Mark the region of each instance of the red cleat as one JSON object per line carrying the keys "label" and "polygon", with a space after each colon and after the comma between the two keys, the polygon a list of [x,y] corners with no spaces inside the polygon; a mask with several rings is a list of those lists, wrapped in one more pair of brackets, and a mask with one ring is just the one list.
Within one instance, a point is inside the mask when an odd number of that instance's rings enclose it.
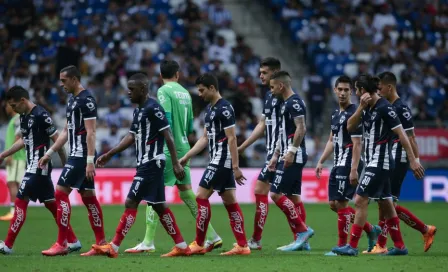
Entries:
{"label": "red cleat", "polygon": [[60,256],[67,255],[69,251],[67,246],[62,246],[57,243],[54,243],[51,248],[47,250],[42,251],[42,255],[47,256],[55,256],[62,255]]}

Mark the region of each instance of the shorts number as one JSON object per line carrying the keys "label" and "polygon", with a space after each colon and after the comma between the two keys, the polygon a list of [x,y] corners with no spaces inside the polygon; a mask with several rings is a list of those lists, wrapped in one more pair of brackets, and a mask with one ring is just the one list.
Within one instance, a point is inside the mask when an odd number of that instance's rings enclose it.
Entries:
{"label": "shorts number", "polygon": [[369,183],[371,179],[371,177],[365,176],[362,181],[361,184],[367,186]]}
{"label": "shorts number", "polygon": [[282,176],[276,176],[274,182],[275,184],[279,184],[281,182],[282,178]]}
{"label": "shorts number", "polygon": [[339,190],[344,191],[345,185],[345,181],[343,180],[339,180]]}
{"label": "shorts number", "polygon": [[215,172],[211,170],[208,170],[205,176],[205,181],[206,179],[207,183],[211,180],[212,180],[215,174]]}
{"label": "shorts number", "polygon": [[135,191],[139,191],[138,190],[140,184],[140,181],[137,181],[135,185]]}

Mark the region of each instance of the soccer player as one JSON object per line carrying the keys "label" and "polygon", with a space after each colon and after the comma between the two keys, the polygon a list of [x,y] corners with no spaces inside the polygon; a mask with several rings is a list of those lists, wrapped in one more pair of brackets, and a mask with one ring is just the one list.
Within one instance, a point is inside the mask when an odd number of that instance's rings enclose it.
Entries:
{"label": "soccer player", "polygon": [[[72,95],[69,99],[66,112],[67,122],[63,131],[58,139],[39,161],[39,167],[44,167],[50,159],[51,154],[60,150],[69,140],[69,156],[57,184],[55,196],[58,209],[57,215],[58,231],[57,241],[50,249],[42,251],[42,254],[47,256],[66,255],[68,251],[67,245],[67,241],[71,211],[69,195],[73,189],[77,189],[88,212],[88,217],[96,239],[96,244],[105,244],[105,239],[102,210],[96,197],[94,184],[95,168],[94,164],[95,152],[95,137],[96,128],[97,108],[95,99],[90,92],[83,87],[80,82],[80,71],[74,66],[67,66],[60,71],[60,76],[61,86],[66,91]],[[85,253],[80,256],[89,256],[96,255],[95,251],[92,249]]]}
{"label": "soccer player", "polygon": [[[392,154],[395,164],[395,168],[392,172],[391,177],[391,192],[394,202],[395,208],[397,215],[404,223],[418,231],[423,235],[424,245],[424,251],[427,252],[430,248],[433,242],[437,229],[435,226],[425,224],[409,210],[402,206],[397,204],[400,196],[401,187],[409,167],[409,161],[405,150],[404,150],[400,140],[395,134],[392,138],[393,143],[392,148]],[[393,106],[402,124],[404,130],[409,139],[410,144],[417,161],[418,161],[418,147],[415,138],[413,121],[411,112],[409,108],[398,95],[396,88],[397,80],[394,74],[390,72],[385,72],[379,75],[380,81],[379,87],[381,96],[389,101]],[[388,248],[386,246],[388,229],[384,227],[384,218],[381,214],[379,225],[383,227],[383,231],[374,249],[365,251],[363,253],[377,254],[386,253]]]}
{"label": "soccer player", "polygon": [[[176,148],[178,158],[183,157],[190,149],[188,137],[193,131],[193,116],[192,101],[189,92],[178,83],[179,77],[179,65],[176,61],[168,60],[163,60],[160,65],[160,74],[164,84],[158,91],[157,95],[159,102],[164,110],[172,132]],[[191,183],[190,168],[187,164],[184,169],[186,177],[182,180],[177,179],[173,172],[173,167],[171,163],[171,156],[166,144],[164,150],[166,158],[166,164],[164,172],[165,186],[177,186],[180,198],[186,204],[195,219],[197,215],[197,211],[196,196],[192,190]],[[134,248],[126,249],[125,252],[130,253],[151,252],[155,251],[154,240],[156,229],[158,222],[157,213],[155,213],[151,205],[148,205],[146,211],[146,233],[143,241]],[[222,246],[222,241],[210,224],[207,233],[207,238],[205,245],[208,251]]]}
{"label": "soccer player", "polygon": [[[23,178],[26,167],[26,157],[25,152],[22,148],[12,156],[8,157],[6,161],[7,181],[7,186],[9,191],[10,197],[10,211],[6,214],[0,217],[0,221],[9,221],[13,218],[15,207],[15,200],[19,187],[20,182]],[[11,117],[7,127],[6,135],[5,140],[5,149],[9,149],[16,141],[20,139],[20,120],[19,116],[11,107],[7,102],[6,107],[6,111],[7,115]]]}
{"label": "soccer player", "polygon": [[[416,159],[413,153],[408,138],[403,130],[402,125],[393,106],[385,99],[380,97],[377,93],[378,89],[378,79],[369,75],[363,74],[355,81],[356,95],[361,96],[360,104],[355,112],[348,121],[347,128],[350,133],[356,130],[362,121],[364,132],[366,169],[356,192],[355,202],[356,208],[355,220],[351,230],[350,243],[345,246],[333,249],[333,252],[339,255],[345,255],[356,256],[358,253],[358,243],[365,223],[367,218],[367,211],[369,199],[373,199],[378,201],[380,212],[385,218],[387,227],[394,243],[394,248],[388,251],[387,255],[407,255],[408,251],[405,246],[401,235],[399,223],[400,223],[393,205],[391,193],[390,177],[391,171],[394,167],[394,161],[391,153],[392,149],[392,141],[393,133],[397,134],[408,155],[411,167],[415,176],[419,179],[424,176],[424,169]],[[357,184],[354,178],[350,183]]]}
{"label": "soccer player", "polygon": [[217,78],[209,73],[205,73],[196,80],[200,97],[210,104],[206,107],[204,133],[194,146],[180,161],[182,165],[186,165],[191,158],[203,150],[208,144],[208,148],[210,160],[209,164],[201,179],[197,193],[198,214],[196,220],[196,238],[189,246],[192,254],[206,254],[206,249],[204,243],[206,234],[211,217],[211,209],[209,199],[215,190],[221,197],[228,212],[231,227],[237,242],[231,250],[220,255],[246,255],[250,254],[250,249],[247,245],[245,233],[243,215],[239,205],[237,202],[235,192],[236,188],[235,181],[240,185],[243,185],[245,179],[239,167],[235,128],[235,116],[233,108],[230,103],[222,98],[219,91],[218,82]]}
{"label": "soccer player", "polygon": [[[328,188],[330,209],[338,214],[338,247],[346,245],[351,221],[354,218],[355,210],[349,206],[349,200],[353,199],[356,187],[350,184],[350,179],[355,180],[361,173],[364,165],[360,159],[361,153],[362,126],[360,125],[354,132],[350,133],[347,130],[347,121],[353,114],[356,110],[356,106],[352,104],[350,99],[352,92],[352,82],[350,78],[346,76],[340,76],[335,83],[334,92],[338,98],[339,108],[332,113],[331,120],[331,129],[329,139],[315,170],[317,179],[320,179],[324,163],[333,151],[334,155],[334,165],[330,174]],[[380,226],[373,226],[367,221],[363,228],[368,237],[369,245],[369,250],[375,246],[378,236],[381,232]],[[326,254],[329,255],[334,255],[333,251]]]}
{"label": "soccer player", "polygon": [[[11,254],[14,242],[20,231],[26,219],[27,209],[29,201],[35,201],[39,200],[52,214],[56,220],[57,214],[57,207],[54,196],[54,189],[51,177],[52,165],[50,160],[47,168],[41,170],[38,166],[38,161],[45,153],[50,145],[50,139],[55,142],[59,136],[58,130],[54,127],[52,119],[46,110],[30,101],[29,92],[22,87],[18,86],[14,86],[5,94],[10,108],[20,114],[20,127],[17,135],[21,136],[9,149],[0,154],[0,162],[6,158],[25,148],[26,153],[27,167],[25,175],[19,188],[17,194],[15,201],[15,208],[8,232],[5,242],[0,241],[0,253],[7,254]],[[81,245],[69,225],[68,235],[69,251],[80,251]],[[59,153],[62,163],[65,163],[66,159],[65,149],[61,149]]]}
{"label": "soccer player", "polygon": [[[266,150],[267,154],[265,166],[261,171],[256,182],[255,188],[256,210],[254,220],[254,230],[252,236],[248,241],[248,246],[252,249],[262,250],[262,245],[261,241],[263,229],[267,219],[269,209],[268,196],[271,184],[276,172],[270,172],[267,166],[273,155],[279,135],[279,130],[281,119],[281,115],[280,111],[282,99],[274,96],[269,90],[265,96],[263,110],[261,119],[250,136],[238,149],[239,153],[243,152],[258,139],[264,136],[266,137]],[[260,78],[263,85],[269,87],[269,81],[272,74],[281,69],[281,64],[279,60],[271,57],[269,57],[262,60],[260,66]],[[298,202],[298,208],[301,216],[304,222],[306,216],[304,207],[302,202]],[[310,246],[306,244],[307,250]]]}
{"label": "soccer player", "polygon": [[305,144],[306,124],[305,126],[306,111],[305,104],[298,94],[294,93],[291,87],[291,78],[288,72],[284,71],[276,71],[270,78],[270,88],[271,92],[274,96],[282,99],[282,105],[280,111],[281,117],[280,134],[275,147],[274,153],[269,163],[268,168],[271,172],[275,171],[275,176],[270,189],[270,194],[271,198],[287,217],[290,226],[296,240],[288,245],[278,248],[283,251],[294,251],[300,249],[314,233],[312,229],[306,225],[299,214],[298,205],[301,201],[301,187],[302,171],[307,161],[307,156]]}
{"label": "soccer player", "polygon": [[166,157],[163,151],[164,142],[166,141],[172,163],[173,171],[176,179],[182,181],[185,177],[185,172],[178,160],[172,132],[163,108],[153,99],[148,97],[149,80],[145,74],[138,73],[131,76],[128,82],[129,96],[132,103],[138,104],[138,108],[134,109],[133,120],[130,131],[116,147],[98,158],[97,165],[102,168],[114,155],[123,151],[135,143],[137,164],[137,171],[125,203],[125,210],[116,229],[115,235],[111,243],[103,245],[93,245],[94,250],[99,254],[106,255],[111,258],[118,258],[118,248],[135,221],[139,203],[143,200],[150,204],[158,215],[162,224],[167,232],[172,238],[176,244],[171,251],[161,257],[189,256],[190,251],[180,232],[173,214],[165,202],[165,195],[164,172]]}

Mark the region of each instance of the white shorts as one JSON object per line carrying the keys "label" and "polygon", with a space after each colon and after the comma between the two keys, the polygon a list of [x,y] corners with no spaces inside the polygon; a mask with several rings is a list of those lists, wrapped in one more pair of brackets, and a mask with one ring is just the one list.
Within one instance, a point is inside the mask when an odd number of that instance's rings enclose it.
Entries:
{"label": "white shorts", "polygon": [[11,164],[11,165],[6,167],[7,173],[7,182],[14,182],[21,183],[22,180],[24,176],[26,169],[26,161],[24,160],[13,160]]}

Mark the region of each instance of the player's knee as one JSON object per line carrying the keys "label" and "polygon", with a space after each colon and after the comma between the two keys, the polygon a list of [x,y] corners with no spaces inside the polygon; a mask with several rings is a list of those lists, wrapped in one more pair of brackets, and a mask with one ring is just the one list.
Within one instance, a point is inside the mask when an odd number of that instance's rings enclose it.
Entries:
{"label": "player's knee", "polygon": [[79,192],[82,198],[88,197],[92,197],[96,196],[95,191],[93,190],[83,190]]}
{"label": "player's knee", "polygon": [[177,184],[178,191],[180,192],[189,191],[187,190],[192,190],[192,186],[189,184]]}
{"label": "player's knee", "polygon": [[356,208],[359,209],[363,209],[367,208],[368,204],[368,198],[361,197],[357,196],[354,203]]}
{"label": "player's knee", "polygon": [[138,208],[138,205],[139,203],[129,198],[127,198],[125,202],[125,208],[130,209],[134,209]]}
{"label": "player's knee", "polygon": [[56,187],[56,194],[59,190],[59,192],[62,192],[68,195],[69,193],[70,195],[71,189],[68,187],[66,187],[58,185]]}
{"label": "player's knee", "polygon": [[165,204],[167,203],[159,203],[157,204],[152,204],[150,205],[159,216],[160,217],[162,216],[166,208],[167,208],[169,207]]}
{"label": "player's knee", "polygon": [[269,193],[270,188],[270,184],[268,183],[263,182],[259,180],[256,183],[256,185],[254,191],[255,194],[266,195]]}
{"label": "player's knee", "polygon": [[271,192],[270,195],[271,199],[275,202],[277,202],[281,197],[281,195],[276,193]]}
{"label": "player's knee", "polygon": [[337,212],[337,210],[338,210],[336,206],[336,202],[334,201],[329,201],[329,205],[331,210],[335,212]]}

